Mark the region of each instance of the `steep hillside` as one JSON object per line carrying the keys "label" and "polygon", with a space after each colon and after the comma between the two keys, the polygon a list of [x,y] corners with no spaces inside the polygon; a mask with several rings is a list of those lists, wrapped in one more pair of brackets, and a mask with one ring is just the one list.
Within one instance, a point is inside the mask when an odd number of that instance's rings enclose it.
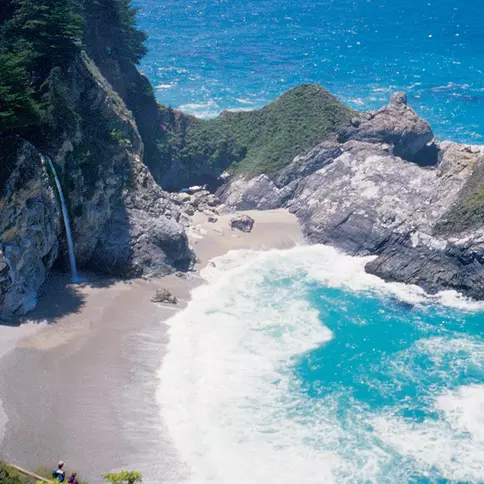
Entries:
{"label": "steep hillside", "polygon": [[180,188],[190,183],[213,183],[217,176],[226,170],[233,174],[240,173],[251,175],[263,173],[275,173],[291,162],[295,155],[306,153],[319,142],[336,137],[350,126],[350,120],[354,113],[340,102],[325,89],[317,85],[301,85],[291,90],[261,109],[247,112],[223,112],[217,119],[207,120],[192,119],[186,122],[181,141],[174,145],[171,165],[164,165],[164,173],[158,178],[164,186],[171,188]]}

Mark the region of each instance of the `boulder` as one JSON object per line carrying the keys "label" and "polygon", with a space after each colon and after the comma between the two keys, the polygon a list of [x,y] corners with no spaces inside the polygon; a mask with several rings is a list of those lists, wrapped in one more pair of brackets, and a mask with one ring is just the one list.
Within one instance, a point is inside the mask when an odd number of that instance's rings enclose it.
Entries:
{"label": "boulder", "polygon": [[252,230],[254,225],[254,219],[249,216],[244,214],[234,216],[230,219],[229,224],[232,230],[236,229],[249,234]]}
{"label": "boulder", "polygon": [[177,298],[173,295],[172,296],[171,292],[164,288],[161,288],[156,290],[155,294],[152,298],[151,301],[155,303],[175,304],[179,303],[178,302]]}

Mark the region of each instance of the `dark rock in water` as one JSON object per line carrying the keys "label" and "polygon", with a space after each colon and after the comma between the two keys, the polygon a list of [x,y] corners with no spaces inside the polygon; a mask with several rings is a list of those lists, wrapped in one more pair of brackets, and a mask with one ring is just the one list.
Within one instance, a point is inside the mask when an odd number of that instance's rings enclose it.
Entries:
{"label": "dark rock in water", "polygon": [[242,215],[238,215],[230,219],[229,224],[232,230],[236,229],[246,233],[248,233],[252,231],[254,223],[254,219],[247,215],[243,214]]}
{"label": "dark rock in water", "polygon": [[174,296],[167,290],[163,288],[159,288],[156,292],[154,296],[152,297],[151,301],[155,303],[177,304],[178,302],[177,298]]}

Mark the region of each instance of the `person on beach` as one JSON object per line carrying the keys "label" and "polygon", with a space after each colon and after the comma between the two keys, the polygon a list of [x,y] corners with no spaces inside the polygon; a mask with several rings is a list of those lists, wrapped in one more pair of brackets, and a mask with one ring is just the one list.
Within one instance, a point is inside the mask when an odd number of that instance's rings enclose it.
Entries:
{"label": "person on beach", "polygon": [[65,471],[63,470],[64,464],[63,460],[58,463],[58,466],[53,470],[52,475],[58,482],[64,482],[65,480]]}
{"label": "person on beach", "polygon": [[77,476],[77,474],[76,472],[72,472],[71,476],[68,478],[67,482],[70,484],[79,484],[79,483],[76,476]]}

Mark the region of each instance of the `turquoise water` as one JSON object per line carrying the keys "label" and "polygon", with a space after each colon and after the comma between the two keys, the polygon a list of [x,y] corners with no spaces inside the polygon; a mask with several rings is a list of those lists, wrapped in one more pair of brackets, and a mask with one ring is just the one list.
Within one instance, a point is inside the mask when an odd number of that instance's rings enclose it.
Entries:
{"label": "turquoise water", "polygon": [[161,102],[201,116],[214,116],[223,109],[247,109],[261,106],[295,85],[305,82],[319,82],[352,107],[364,110],[377,108],[388,100],[390,92],[402,89],[408,91],[411,104],[430,121],[438,137],[463,142],[481,143],[484,136],[484,10],[479,0],[316,0],[298,2],[288,0],[138,0],[140,25],[150,36],[148,43],[150,52],[141,66],[157,88],[157,97]]}
{"label": "turquoise water", "polygon": [[324,245],[265,253],[235,252],[216,260],[216,267],[204,271],[210,285],[196,289],[189,307],[170,321],[170,346],[161,371],[160,401],[162,413],[174,442],[189,471],[189,483],[277,484],[389,482],[402,483],[484,482],[484,314],[484,306],[466,300],[451,292],[431,298],[418,288],[399,284],[388,284],[363,272],[367,259],[347,257]]}

